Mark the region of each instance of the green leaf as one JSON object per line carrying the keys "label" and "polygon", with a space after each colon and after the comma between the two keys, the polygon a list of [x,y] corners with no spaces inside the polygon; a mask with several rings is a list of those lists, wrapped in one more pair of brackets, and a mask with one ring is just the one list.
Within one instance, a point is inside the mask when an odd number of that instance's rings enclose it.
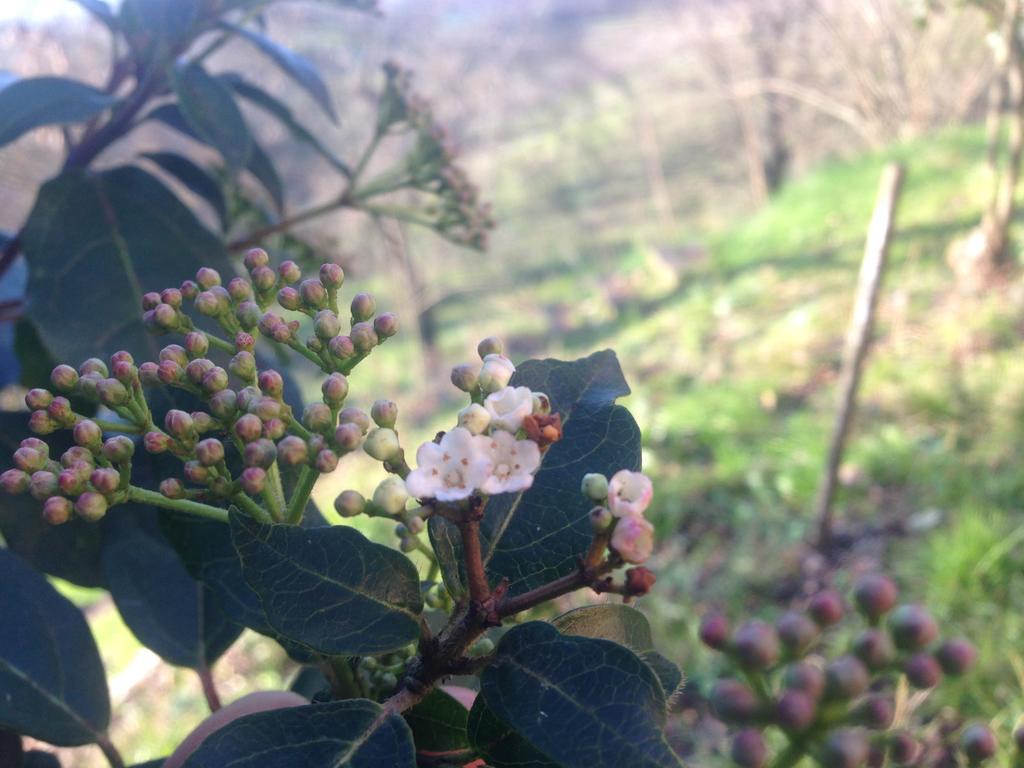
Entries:
{"label": "green leaf", "polygon": [[145,330],[141,322],[141,297],[144,292],[176,284],[205,264],[229,273],[230,269],[221,241],[201,225],[195,215],[155,178],[137,167],[121,167],[95,174],[78,170],[65,173],[43,185],[25,227],[23,246],[30,268],[28,317],[34,321],[44,343],[57,359],[75,361],[91,356],[105,357],[121,348],[155,360],[162,342]]}
{"label": "green leaf", "polygon": [[418,754],[442,757],[436,753],[444,753],[468,748],[467,724],[469,713],[464,705],[439,688],[435,688],[417,705],[405,713],[405,719],[412,731]]}
{"label": "green leaf", "polygon": [[337,122],[337,116],[327,87],[312,63],[303,56],[283,46],[261,33],[222,20],[220,26],[239,35],[251,43],[276,63],[280,69],[311,95],[316,102],[333,121]]}
{"label": "green leaf", "polygon": [[560,768],[521,736],[503,724],[488,708],[482,696],[478,696],[470,712],[468,722],[468,735],[473,746],[489,765],[495,768]]}
{"label": "green leaf", "polygon": [[0,726],[60,746],[76,746],[95,742],[109,725],[110,709],[105,674],[96,645],[82,613],[24,561],[10,551],[0,549],[0,616],[0,692]]}
{"label": "green leaf", "polygon": [[609,768],[628,765],[632,768],[669,768],[683,765],[664,739],[666,707],[663,689],[651,669],[626,647],[607,640],[562,635],[547,622],[530,622],[511,629],[499,643],[494,661],[482,672],[481,695],[497,719],[562,768]]}
{"label": "green leaf", "polygon": [[209,589],[191,577],[175,551],[159,531],[156,510],[130,504],[132,514],[118,516],[106,527],[103,560],[107,583],[115,603],[125,623],[140,642],[174,665],[196,669],[208,668],[238,638],[243,626],[229,620],[219,603]]}
{"label": "green leaf", "polygon": [[129,39],[151,57],[164,56],[169,51],[181,51],[196,29],[196,23],[200,16],[199,0],[124,0],[120,9],[120,23]]}
{"label": "green leaf", "polygon": [[[610,475],[621,469],[640,469],[640,430],[630,413],[613,401],[630,392],[614,353],[607,350],[573,362],[553,360],[529,360],[519,366],[510,384],[546,393],[563,420],[564,437],[547,451],[531,488],[522,493],[497,495],[487,501],[480,529],[484,564],[492,586],[508,578],[509,594],[517,595],[575,571],[593,536],[588,515],[593,504],[580,493],[582,476],[592,471]],[[440,560],[445,583],[456,595],[465,593],[460,541],[456,527],[439,516],[430,520],[430,536]]]}
{"label": "green leaf", "polygon": [[238,73],[227,73],[218,76],[238,94],[275,118],[288,130],[295,139],[308,145],[317,152],[342,174],[347,177],[351,175],[351,170],[345,162],[329,149],[308,129],[297,120],[288,106],[264,90],[246,80]]}
{"label": "green leaf", "polygon": [[210,735],[185,762],[183,768],[291,768],[297,766],[329,766],[333,768],[415,768],[414,746],[409,728],[398,714],[386,713],[378,703],[356,699],[282,709],[242,717]]}
{"label": "green leaf", "polygon": [[683,683],[683,676],[678,666],[655,650],[649,622],[643,614],[631,607],[616,602],[574,609],[555,618],[552,623],[562,634],[611,640],[632,649],[649,666],[658,678],[666,695],[670,697],[675,694]]}
{"label": "green leaf", "polygon": [[232,537],[249,586],[257,593],[269,624],[281,636],[317,652],[333,655],[367,655],[394,651],[419,637],[418,616],[423,607],[417,570],[408,558],[392,549],[372,542],[352,527],[335,526],[306,529],[285,525],[264,525],[234,511],[231,516]]}
{"label": "green leaf", "polygon": [[39,77],[30,79],[18,80],[0,90],[0,147],[13,141],[25,133],[39,127],[56,124],[63,125],[82,122],[97,116],[117,102],[116,98],[84,83],[58,77]]}
{"label": "green leaf", "polygon": [[227,210],[225,198],[219,182],[197,164],[182,155],[171,152],[151,152],[142,155],[179,181],[187,188],[209,204],[216,213],[223,227],[227,216]]}
{"label": "green leaf", "polygon": [[251,155],[253,140],[242,114],[230,90],[218,79],[207,74],[200,65],[189,64],[175,71],[174,86],[181,112],[190,126],[199,137],[219,151],[230,169],[236,171],[245,167]]}

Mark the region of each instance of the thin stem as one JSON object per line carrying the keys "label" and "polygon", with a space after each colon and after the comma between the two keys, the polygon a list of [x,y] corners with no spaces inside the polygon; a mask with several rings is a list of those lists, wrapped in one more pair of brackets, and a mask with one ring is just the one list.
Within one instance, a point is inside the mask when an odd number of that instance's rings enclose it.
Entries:
{"label": "thin stem", "polygon": [[140,434],[145,431],[144,428],[136,424],[124,422],[116,422],[94,418],[89,419],[94,422],[105,432],[115,432],[127,434]]}
{"label": "thin stem", "polygon": [[281,523],[284,519],[285,499],[279,467],[277,461],[274,461],[267,470],[266,486],[264,492],[264,497],[269,508],[270,514],[274,521]]}
{"label": "thin stem", "polygon": [[318,472],[308,465],[304,465],[301,470],[295,487],[293,490],[292,497],[288,504],[285,516],[285,521],[290,524],[298,524],[301,520],[312,490],[319,476]]}
{"label": "thin stem", "polygon": [[491,594],[482,559],[482,551],[479,536],[479,521],[471,519],[461,521],[457,524],[461,534],[466,571],[471,600],[477,603],[481,604],[487,601]]}
{"label": "thin stem", "polygon": [[354,674],[351,666],[347,658],[342,656],[334,656],[325,660],[326,671],[331,684],[332,692],[336,698],[343,699],[362,698],[364,693]]}
{"label": "thin stem", "polygon": [[228,511],[224,509],[186,499],[170,499],[158,492],[134,486],[130,486],[126,492],[129,500],[173,510],[220,522],[227,523],[229,519]]}
{"label": "thin stem", "polygon": [[508,597],[499,602],[496,610],[500,617],[507,617],[536,606],[542,603],[569,593],[585,586],[600,589],[600,577],[614,569],[614,564],[609,560],[594,568],[583,568],[549,583],[514,597]]}
{"label": "thin stem", "polygon": [[197,670],[197,674],[201,682],[203,693],[211,712],[216,712],[221,708],[222,704],[212,675],[212,671],[209,666],[204,665]]}
{"label": "thin stem", "polygon": [[237,251],[244,250],[260,243],[267,237],[289,229],[301,223],[338,210],[349,205],[348,196],[342,195],[329,201],[288,217],[276,223],[256,230],[227,244],[228,251]]}
{"label": "thin stem", "polygon": [[125,762],[114,745],[104,733],[98,737],[96,742],[111,768],[125,768]]}
{"label": "thin stem", "polygon": [[245,493],[240,491],[232,496],[232,500],[252,517],[257,520],[263,523],[270,523],[274,521],[265,509]]}
{"label": "thin stem", "polygon": [[210,346],[217,348],[230,354],[234,354],[237,350],[234,344],[215,335],[205,332],[203,332]]}

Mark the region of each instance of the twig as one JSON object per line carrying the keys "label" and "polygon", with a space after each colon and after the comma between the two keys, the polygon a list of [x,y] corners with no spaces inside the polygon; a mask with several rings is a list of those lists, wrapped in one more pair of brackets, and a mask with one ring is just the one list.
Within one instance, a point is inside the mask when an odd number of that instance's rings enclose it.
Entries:
{"label": "twig", "polygon": [[222,704],[212,675],[212,671],[209,666],[205,665],[196,670],[202,686],[203,693],[211,712],[215,712],[221,709]]}

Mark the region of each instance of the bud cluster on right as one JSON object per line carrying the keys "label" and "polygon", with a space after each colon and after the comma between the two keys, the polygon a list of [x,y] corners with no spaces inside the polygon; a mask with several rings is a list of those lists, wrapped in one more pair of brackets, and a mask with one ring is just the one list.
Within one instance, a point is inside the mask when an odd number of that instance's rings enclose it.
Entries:
{"label": "bud cluster on right", "polygon": [[[770,744],[778,746],[771,765],[792,766],[808,758],[824,768],[855,768],[859,766],[934,766],[981,765],[996,753],[996,740],[986,725],[961,723],[941,728],[929,720],[921,706],[944,676],[961,676],[976,660],[976,649],[964,638],[941,638],[937,622],[923,606],[898,603],[898,588],[888,576],[873,574],[862,577],[854,586],[852,598],[859,618],[850,611],[837,591],[825,590],[811,598],[804,610],[786,611],[772,624],[752,619],[733,629],[721,614],[706,615],[699,629],[702,642],[727,657],[727,674],[714,683],[708,695],[712,711],[721,720],[734,728],[728,751],[733,764],[747,768],[769,765]],[[852,643],[837,642],[848,634],[828,631],[841,625],[853,633]]]}

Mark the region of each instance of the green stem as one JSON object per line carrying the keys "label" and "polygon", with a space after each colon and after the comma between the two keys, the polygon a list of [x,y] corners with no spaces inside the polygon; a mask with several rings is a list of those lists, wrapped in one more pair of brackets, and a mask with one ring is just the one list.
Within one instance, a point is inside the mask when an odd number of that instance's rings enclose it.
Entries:
{"label": "green stem", "polygon": [[351,666],[347,658],[340,656],[333,656],[326,660],[329,669],[332,691],[337,699],[344,699],[361,698],[365,695],[356,679]]}
{"label": "green stem", "polygon": [[363,206],[366,211],[372,214],[394,219],[426,227],[432,227],[438,222],[417,216],[412,210],[403,207],[374,204],[367,204]]}
{"label": "green stem", "polygon": [[317,471],[308,465],[304,465],[301,470],[285,515],[285,521],[290,524],[297,525],[301,520],[308,500],[319,475]]}
{"label": "green stem", "polygon": [[269,508],[270,514],[275,522],[282,522],[284,518],[285,500],[282,481],[278,464],[275,460],[267,470],[266,487],[264,491],[264,497]]}
{"label": "green stem", "polygon": [[286,346],[297,352],[315,364],[326,373],[333,373],[332,369],[324,363],[320,356],[315,353],[296,340],[287,343]]}
{"label": "green stem", "polygon": [[127,434],[140,434],[144,431],[142,427],[134,424],[124,422],[114,422],[95,418],[89,419],[94,422],[105,432],[115,432]]}
{"label": "green stem", "polygon": [[232,500],[242,509],[255,519],[263,523],[269,523],[273,522],[269,514],[253,499],[243,492],[239,492],[232,496]]}
{"label": "green stem", "polygon": [[234,344],[215,335],[205,332],[204,333],[210,346],[217,348],[228,353],[233,354],[237,351]]}
{"label": "green stem", "polygon": [[229,520],[227,509],[220,508],[186,499],[170,499],[158,492],[134,486],[130,486],[127,490],[127,495],[129,500],[173,510],[225,523]]}

